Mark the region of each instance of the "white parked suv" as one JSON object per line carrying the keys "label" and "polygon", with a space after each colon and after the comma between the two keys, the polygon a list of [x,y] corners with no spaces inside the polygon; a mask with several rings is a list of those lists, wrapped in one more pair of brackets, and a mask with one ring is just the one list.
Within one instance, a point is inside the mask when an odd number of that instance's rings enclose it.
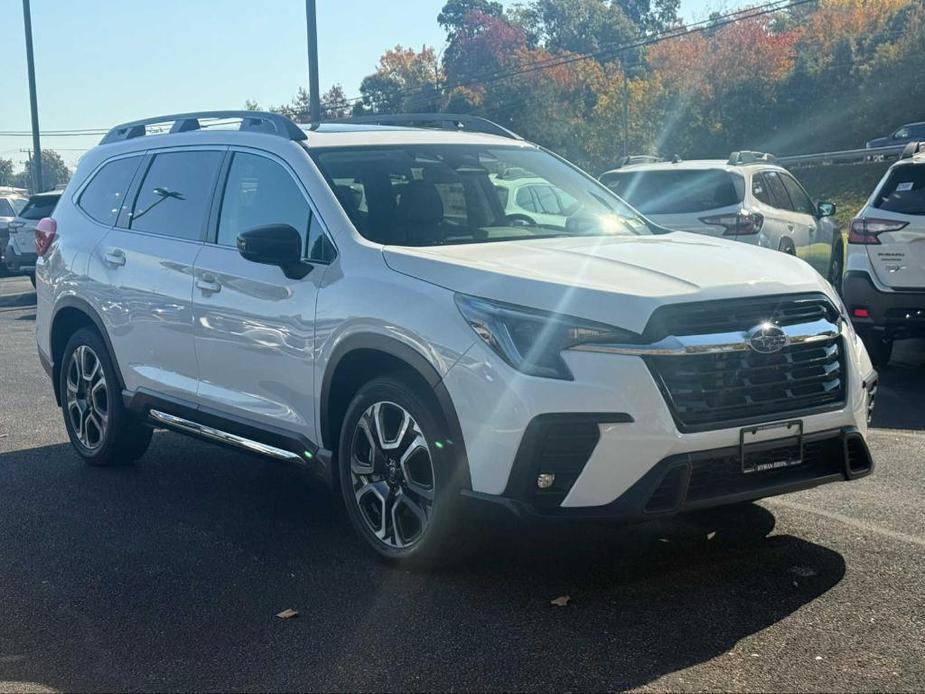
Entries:
{"label": "white parked suv", "polygon": [[905,338],[925,336],[925,142],[909,144],[900,159],[889,168],[864,206],[852,222],[848,239],[848,252],[842,292],[857,330],[864,339],[871,357],[877,366],[889,363],[894,340]]}
{"label": "white parked suv", "polygon": [[600,180],[647,217],[666,228],[728,238],[796,255],[809,263],[824,277],[834,282],[843,272],[844,243],[831,218],[836,213],[836,205],[828,202],[814,203],[804,188],[791,173],[776,164],[774,156],[756,152],[733,152],[727,160],[661,161],[651,157],[628,157],[625,165],[601,175]]}
{"label": "white parked suv", "polygon": [[[151,439],[151,426],[168,427],[315,470],[341,495],[357,532],[376,553],[389,560],[423,563],[458,557],[472,514],[490,503],[526,517],[644,519],[702,507],[740,502],[869,474],[873,465],[864,439],[876,374],[831,285],[798,259],[741,244],[684,233],[664,233],[580,169],[484,120],[460,117],[461,131],[341,124],[301,128],[282,116],[252,111],[163,116],[116,127],[82,161],[54,213],[36,229],[39,355],[52,379],[74,449],[91,464],[119,464],[142,456]],[[519,225],[505,216],[491,174],[519,166],[577,201],[561,225]],[[239,130],[202,127],[234,118]]]}

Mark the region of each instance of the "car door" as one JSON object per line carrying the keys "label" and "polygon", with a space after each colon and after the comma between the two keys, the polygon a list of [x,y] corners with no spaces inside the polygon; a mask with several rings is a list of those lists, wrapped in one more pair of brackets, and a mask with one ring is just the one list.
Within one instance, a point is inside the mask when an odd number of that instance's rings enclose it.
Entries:
{"label": "car door", "polygon": [[[285,162],[269,153],[237,148],[231,152],[212,225],[212,236],[196,262],[194,300],[196,323],[195,343],[200,366],[199,405],[215,412],[300,433],[315,441],[313,354],[315,306],[318,291],[333,249],[301,183]],[[236,249],[237,236],[246,230],[273,224],[289,224],[302,234],[305,258],[311,261],[314,269],[302,279],[288,279],[281,268],[245,260]]]}
{"label": "car door", "polygon": [[[796,213],[780,172],[771,170],[762,172],[762,177],[767,187],[773,211],[771,217],[774,223],[775,247],[779,250],[792,253],[798,255],[800,246],[805,245],[808,238],[808,230],[805,225],[800,226],[800,216]],[[768,220],[766,216],[766,225]]]}
{"label": "car door", "polygon": [[794,238],[797,243],[797,255],[814,267],[824,278],[828,275],[835,231],[833,222],[827,218],[820,219],[815,204],[800,183],[792,176],[782,172],[780,176],[790,198],[793,207],[795,232]]}
{"label": "car door", "polygon": [[760,213],[765,218],[762,227],[762,233],[766,238],[768,247],[779,250],[789,243],[791,232],[790,208],[791,204],[785,189],[776,172],[770,171],[764,171],[753,174],[751,188],[755,202],[753,211]]}
{"label": "car door", "polygon": [[[95,248],[91,262],[91,272],[101,295],[100,304],[126,385],[130,390],[143,389],[189,401],[195,398],[198,381],[198,369],[194,346],[192,301],[194,261],[202,248],[215,187],[226,148],[173,148],[148,154],[141,163],[127,197],[130,202],[118,210],[118,195],[106,204],[118,214],[117,223]],[[107,214],[105,207],[98,214]]]}

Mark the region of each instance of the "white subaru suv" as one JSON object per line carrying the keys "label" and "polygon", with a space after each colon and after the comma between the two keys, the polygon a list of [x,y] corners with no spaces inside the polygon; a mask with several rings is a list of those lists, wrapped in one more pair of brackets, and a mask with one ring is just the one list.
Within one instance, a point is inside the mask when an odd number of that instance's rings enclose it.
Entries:
{"label": "white subaru suv", "polygon": [[889,168],[864,206],[852,222],[849,234],[846,270],[842,284],[842,292],[857,330],[864,339],[871,357],[876,366],[887,365],[895,339],[925,336],[925,142],[908,144],[899,160]]}
{"label": "white subaru suv", "polygon": [[656,223],[672,229],[722,237],[795,255],[809,263],[824,277],[835,283],[843,271],[844,247],[842,237],[832,221],[837,206],[829,202],[815,203],[794,175],[776,163],[776,158],[766,153],[744,151],[731,153],[728,160],[699,160],[683,161],[677,157],[667,162],[648,156],[627,157],[621,166],[601,175],[600,180],[626,201]]}
{"label": "white subaru suv", "polygon": [[[303,129],[280,115],[250,112],[213,112],[159,117],[117,126],[84,158],[52,216],[36,227],[39,355],[53,382],[73,447],[91,464],[119,464],[141,457],[151,441],[151,427],[165,427],[310,468],[341,495],[357,533],[386,560],[427,563],[458,557],[467,526],[490,504],[526,517],[645,519],[714,505],[740,502],[866,475],[873,469],[865,438],[876,373],[830,285],[802,261],[759,248],[658,228],[577,167],[485,120],[459,117],[453,130],[327,123]],[[561,224],[528,224],[506,218],[492,176],[516,166],[576,201]]]}

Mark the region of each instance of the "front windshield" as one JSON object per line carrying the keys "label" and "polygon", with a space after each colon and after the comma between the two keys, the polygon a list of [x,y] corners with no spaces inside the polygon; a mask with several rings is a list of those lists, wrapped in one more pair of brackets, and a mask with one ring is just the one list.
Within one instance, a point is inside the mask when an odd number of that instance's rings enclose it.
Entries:
{"label": "front windshield", "polygon": [[367,239],[388,245],[427,246],[519,240],[578,235],[651,235],[647,222],[605,187],[553,155],[535,148],[458,145],[408,145],[400,146],[325,149],[313,150],[312,155],[357,229]]}

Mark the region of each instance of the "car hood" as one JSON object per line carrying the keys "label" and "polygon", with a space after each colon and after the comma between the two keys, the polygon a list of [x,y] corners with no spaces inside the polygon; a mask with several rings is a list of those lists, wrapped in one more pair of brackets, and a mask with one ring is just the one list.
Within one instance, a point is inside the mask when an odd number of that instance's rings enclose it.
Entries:
{"label": "car hood", "polygon": [[671,303],[816,291],[831,294],[830,286],[806,262],[785,254],[730,241],[681,232],[643,237],[577,237],[429,247],[384,247],[383,252],[386,264],[396,271],[457,292],[539,309],[567,314],[641,332],[655,307]]}

